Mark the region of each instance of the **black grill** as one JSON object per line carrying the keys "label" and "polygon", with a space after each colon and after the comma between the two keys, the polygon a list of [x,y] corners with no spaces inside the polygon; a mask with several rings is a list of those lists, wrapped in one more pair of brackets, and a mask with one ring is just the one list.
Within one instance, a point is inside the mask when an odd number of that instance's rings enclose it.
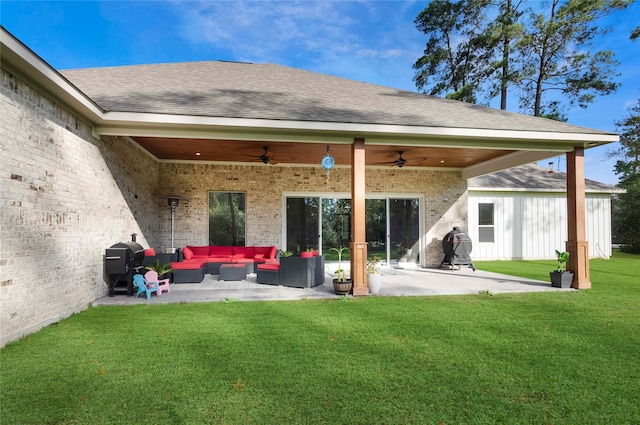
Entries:
{"label": "black grill", "polygon": [[105,250],[105,272],[108,276],[109,284],[109,296],[113,296],[118,292],[125,292],[129,296],[133,295],[133,275],[137,273],[142,273],[144,269],[142,262],[144,258],[144,250],[142,246],[135,241],[135,234],[132,234],[132,242],[121,242],[113,245]]}
{"label": "black grill", "polygon": [[443,239],[442,246],[444,253],[444,257],[440,266],[441,268],[450,267],[452,271],[456,266],[463,265],[467,265],[475,271],[475,269],[470,256],[472,249],[472,242],[470,237],[465,233],[461,231],[458,227],[454,227]]}

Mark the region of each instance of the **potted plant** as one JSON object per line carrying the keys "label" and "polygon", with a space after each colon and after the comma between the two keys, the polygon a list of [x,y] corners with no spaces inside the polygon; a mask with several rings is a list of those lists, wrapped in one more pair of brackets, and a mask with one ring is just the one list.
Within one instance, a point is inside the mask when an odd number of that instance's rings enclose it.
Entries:
{"label": "potted plant", "polygon": [[291,257],[293,254],[293,252],[288,250],[281,250],[280,252],[280,256],[283,257]]}
{"label": "potted plant", "polygon": [[338,295],[345,295],[351,292],[352,290],[353,283],[352,279],[347,279],[345,271],[341,267],[341,262],[342,256],[344,252],[350,249],[346,247],[341,246],[337,248],[331,248],[330,251],[335,251],[338,255],[338,268],[336,271],[337,278],[333,280],[334,292]]}
{"label": "potted plant", "polygon": [[382,258],[376,256],[370,257],[367,262],[368,284],[370,294],[378,294],[381,286],[381,277],[379,269],[379,263]]}
{"label": "potted plant", "polygon": [[174,270],[170,267],[170,263],[162,264],[159,259],[156,259],[156,262],[153,264],[145,267],[147,270],[154,271],[158,274],[158,279],[164,279],[170,277],[168,276],[164,276],[173,272]]}
{"label": "potted plant", "polygon": [[315,256],[317,252],[318,251],[313,248],[309,248],[305,251],[300,253],[300,256],[303,258],[309,258]]}
{"label": "potted plant", "polygon": [[573,280],[573,272],[567,271],[566,267],[569,257],[569,253],[565,251],[561,251],[555,250],[557,263],[556,270],[550,272],[551,285],[554,287],[565,288],[570,288]]}

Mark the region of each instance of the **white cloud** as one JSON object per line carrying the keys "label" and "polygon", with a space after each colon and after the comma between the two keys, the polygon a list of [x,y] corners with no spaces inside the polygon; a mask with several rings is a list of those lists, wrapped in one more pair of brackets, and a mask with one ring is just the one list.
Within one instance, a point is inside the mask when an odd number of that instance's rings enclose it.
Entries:
{"label": "white cloud", "polygon": [[412,22],[421,8],[413,2],[347,1],[238,1],[194,2],[174,2],[177,17],[182,23],[182,34],[192,45],[204,45],[213,52],[228,56],[210,58],[249,61],[259,63],[270,62],[387,85],[380,77],[390,70],[403,66],[404,72],[393,72],[393,80],[398,81],[398,75],[403,75],[402,85],[413,90],[411,66],[421,53],[424,41]]}

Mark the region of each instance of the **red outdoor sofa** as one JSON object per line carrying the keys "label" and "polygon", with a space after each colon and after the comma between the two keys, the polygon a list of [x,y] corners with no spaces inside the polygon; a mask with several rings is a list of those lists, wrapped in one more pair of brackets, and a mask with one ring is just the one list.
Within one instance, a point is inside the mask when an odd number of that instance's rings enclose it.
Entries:
{"label": "red outdoor sofa", "polygon": [[198,283],[203,280],[205,274],[212,274],[216,275],[220,273],[220,265],[225,264],[245,264],[247,268],[247,273],[254,273],[256,264],[273,263],[277,262],[277,248],[273,246],[212,246],[187,246],[182,249],[183,261],[175,262],[171,262],[171,267],[173,271],[173,283]]}

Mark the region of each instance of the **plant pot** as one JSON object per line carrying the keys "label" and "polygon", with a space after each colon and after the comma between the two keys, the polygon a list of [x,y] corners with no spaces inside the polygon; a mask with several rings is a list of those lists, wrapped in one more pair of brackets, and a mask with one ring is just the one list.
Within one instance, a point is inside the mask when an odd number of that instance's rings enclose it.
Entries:
{"label": "plant pot", "polygon": [[334,291],[337,295],[345,295],[351,293],[353,285],[353,283],[352,279],[347,279],[343,281],[338,281],[338,279],[333,279],[333,283]]}
{"label": "plant pot", "polygon": [[570,288],[572,283],[573,277],[573,272],[566,271],[564,272],[555,271],[551,272],[550,271],[551,286],[561,288]]}
{"label": "plant pot", "polygon": [[381,286],[381,276],[378,272],[374,274],[370,273],[368,275],[368,279],[369,293],[372,294],[378,294]]}

